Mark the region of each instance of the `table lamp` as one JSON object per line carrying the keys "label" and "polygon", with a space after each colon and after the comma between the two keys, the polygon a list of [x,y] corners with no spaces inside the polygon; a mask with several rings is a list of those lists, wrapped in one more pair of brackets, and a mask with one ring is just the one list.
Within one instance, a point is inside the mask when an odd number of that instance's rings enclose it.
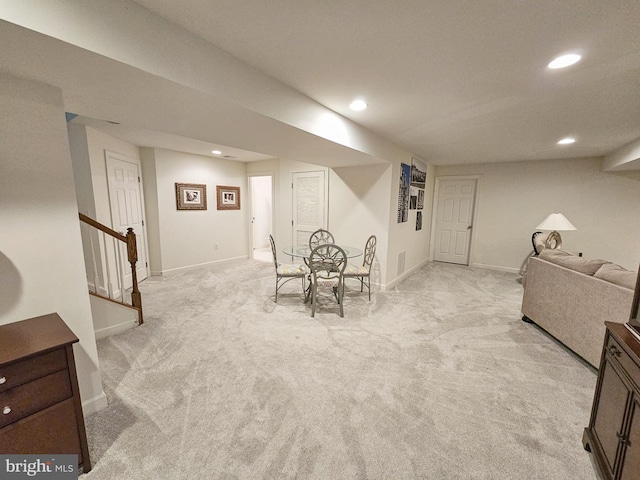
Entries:
{"label": "table lamp", "polygon": [[[536,227],[537,229],[551,231],[546,238],[544,244],[545,248],[556,249],[560,249],[562,246],[562,240],[559,231],[566,231],[577,230],[575,226],[561,213],[556,212],[551,214],[546,218]],[[535,242],[534,244],[534,250],[535,248]]]}

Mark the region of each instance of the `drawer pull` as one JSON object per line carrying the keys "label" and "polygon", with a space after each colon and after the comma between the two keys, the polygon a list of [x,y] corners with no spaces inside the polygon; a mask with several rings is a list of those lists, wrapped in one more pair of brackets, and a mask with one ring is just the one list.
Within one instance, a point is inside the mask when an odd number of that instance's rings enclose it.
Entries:
{"label": "drawer pull", "polygon": [[0,377],[0,385],[6,383],[6,378],[7,377],[4,376]]}
{"label": "drawer pull", "polygon": [[4,415],[8,415],[12,410],[9,406],[5,406],[3,409],[3,413]]}
{"label": "drawer pull", "polygon": [[612,356],[616,357],[621,355],[621,351],[614,345],[610,345],[609,347],[609,351]]}

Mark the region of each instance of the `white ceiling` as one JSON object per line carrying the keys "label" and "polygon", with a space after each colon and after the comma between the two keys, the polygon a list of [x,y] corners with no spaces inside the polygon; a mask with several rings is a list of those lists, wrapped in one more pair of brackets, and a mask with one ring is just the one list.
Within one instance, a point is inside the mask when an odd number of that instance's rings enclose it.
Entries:
{"label": "white ceiling", "polygon": [[[210,156],[246,162],[250,162],[270,159],[272,156],[249,151],[178,135],[116,123],[106,120],[101,120],[85,116],[79,115],[70,120],[71,122],[87,126],[138,146],[160,148],[206,156]],[[218,154],[212,154],[214,150],[222,152]]]}
{"label": "white ceiling", "polygon": [[[392,1],[222,0],[135,0],[138,6],[126,1],[111,5],[77,0],[60,6],[34,0],[23,4],[4,2],[0,14],[0,70],[61,88],[67,110],[81,115],[74,120],[136,144],[207,155],[215,148],[243,162],[283,156],[328,166],[365,165],[395,158],[384,141],[363,150],[356,134],[351,143],[329,142],[305,126],[312,119],[306,118],[317,102],[435,165],[606,156],[640,137],[640,1],[562,0]],[[175,43],[194,44],[183,29],[213,44],[211,55],[222,49],[242,62],[222,62],[236,69],[227,75],[216,61],[204,66],[209,54],[188,58],[180,65],[167,64],[160,55],[161,70],[153,70],[153,60],[138,68],[128,60],[150,47],[162,51],[163,36]],[[235,78],[244,65],[263,72],[264,91],[255,92],[263,83],[239,83],[227,97],[216,95],[215,86]],[[255,101],[265,92],[279,90],[275,79],[304,95],[280,96],[265,105],[282,104],[286,119],[271,115]],[[571,51],[583,54],[583,62],[564,70],[547,70],[546,65],[556,55]],[[178,69],[221,72],[212,83],[185,82],[172,74]],[[365,96],[370,107],[361,113],[348,110],[348,103],[356,96]],[[558,147],[558,139],[574,135],[576,144]],[[288,102],[305,100],[313,99],[296,111]],[[135,43],[137,29],[145,35],[140,46]],[[640,168],[638,160],[624,164],[624,168]],[[237,101],[246,92],[248,104]],[[177,25],[175,29],[157,16]]]}
{"label": "white ceiling", "polygon": [[[331,1],[280,0],[274,3],[251,0],[136,0],[136,3],[203,38],[324,105],[434,164],[451,164],[603,156],[640,137],[640,3],[636,0],[603,1],[599,0],[495,0],[473,1],[430,0],[376,1],[367,0]],[[569,51],[583,54],[583,62],[564,70],[548,70],[545,65],[556,56]],[[361,113],[348,110],[349,101],[360,95],[366,97],[370,107]],[[566,136],[574,136],[578,141],[572,146],[557,146],[556,142]]]}

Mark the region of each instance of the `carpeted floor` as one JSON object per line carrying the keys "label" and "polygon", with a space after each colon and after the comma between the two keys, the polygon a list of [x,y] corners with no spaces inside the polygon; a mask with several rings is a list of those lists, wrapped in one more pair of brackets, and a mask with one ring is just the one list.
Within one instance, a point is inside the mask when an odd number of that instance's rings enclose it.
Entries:
{"label": "carpeted floor", "polygon": [[430,262],[393,290],[373,293],[370,303],[354,284],[345,296],[345,318],[339,318],[337,304],[325,297],[314,319],[303,302],[298,282],[285,285],[276,305],[273,300],[275,276],[272,263],[244,260],[146,280],[141,286],[145,311],[145,325],[97,343],[108,407],[86,419],[93,469],[84,479],[392,479],[545,479],[597,479],[590,456],[581,446],[582,430],[588,423],[596,376],[595,371],[535,326],[520,321],[521,286],[514,274]]}

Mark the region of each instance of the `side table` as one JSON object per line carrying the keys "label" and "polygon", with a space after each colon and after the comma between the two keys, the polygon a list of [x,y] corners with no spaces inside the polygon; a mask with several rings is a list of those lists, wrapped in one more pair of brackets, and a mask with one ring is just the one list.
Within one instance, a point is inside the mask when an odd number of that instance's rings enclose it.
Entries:
{"label": "side table", "polygon": [[78,454],[79,472],[89,472],[91,467],[72,345],[79,341],[57,313],[50,314],[0,326],[0,454]]}

